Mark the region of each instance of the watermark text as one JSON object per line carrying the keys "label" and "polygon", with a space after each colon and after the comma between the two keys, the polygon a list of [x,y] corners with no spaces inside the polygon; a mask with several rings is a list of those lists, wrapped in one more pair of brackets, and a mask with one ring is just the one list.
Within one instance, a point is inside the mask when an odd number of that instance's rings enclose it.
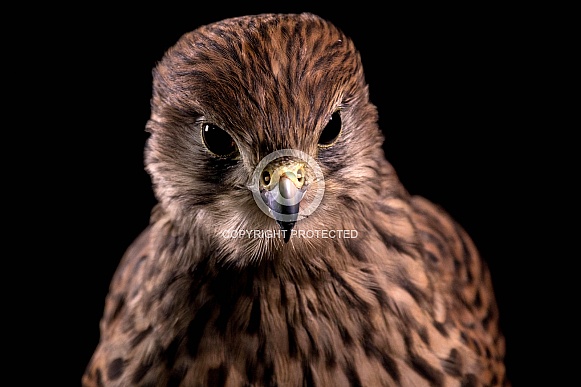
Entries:
{"label": "watermark text", "polygon": [[345,230],[341,229],[337,230],[319,229],[310,229],[306,230],[302,229],[293,229],[289,231],[283,229],[277,230],[268,230],[254,229],[250,230],[238,229],[232,229],[228,230],[225,230],[221,233],[224,238],[232,239],[255,238],[284,238],[287,232],[290,232],[291,237],[296,238],[310,238],[333,239],[353,239],[358,237],[358,230]]}

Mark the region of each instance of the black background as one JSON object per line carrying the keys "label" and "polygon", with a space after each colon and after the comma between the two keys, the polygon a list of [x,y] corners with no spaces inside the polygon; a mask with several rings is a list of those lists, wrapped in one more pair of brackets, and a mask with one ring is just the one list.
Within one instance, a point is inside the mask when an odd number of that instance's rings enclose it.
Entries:
{"label": "black background", "polygon": [[60,195],[64,228],[59,229],[59,239],[53,241],[69,259],[60,261],[63,270],[73,270],[73,283],[58,297],[63,311],[72,314],[66,325],[72,342],[67,362],[74,385],[79,379],[97,343],[99,323],[109,282],[125,249],[147,224],[150,210],[155,202],[148,177],[143,168],[143,153],[151,92],[151,70],[166,50],[184,33],[201,25],[234,16],[267,12],[292,12],[311,11],[330,20],[352,38],[361,53],[372,100],[379,108],[380,126],[384,132],[386,157],[395,167],[404,185],[413,194],[420,194],[445,207],[468,231],[490,267],[500,309],[501,327],[507,338],[507,371],[515,386],[524,385],[533,368],[538,376],[542,371],[538,353],[531,349],[530,327],[538,318],[531,315],[532,279],[525,269],[539,240],[530,233],[529,203],[525,200],[533,189],[528,179],[532,168],[526,141],[530,134],[522,116],[531,113],[524,104],[536,87],[527,81],[531,73],[526,58],[537,35],[523,27],[521,10],[473,6],[469,8],[371,7],[361,4],[322,6],[240,4],[236,7],[206,3],[203,9],[173,5],[129,10],[91,8],[52,26],[57,32],[49,59],[59,75],[51,77],[47,102],[53,104],[51,142],[60,144],[54,158],[67,173],[67,192]]}

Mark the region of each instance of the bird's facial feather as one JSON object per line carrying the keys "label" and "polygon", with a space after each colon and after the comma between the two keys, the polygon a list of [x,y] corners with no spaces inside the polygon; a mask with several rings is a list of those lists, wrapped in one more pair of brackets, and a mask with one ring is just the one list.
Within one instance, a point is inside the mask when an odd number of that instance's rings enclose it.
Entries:
{"label": "bird's facial feather", "polygon": [[[151,134],[146,151],[146,162],[158,200],[177,222],[188,218],[215,239],[224,256],[245,254],[255,260],[263,259],[267,251],[274,252],[283,247],[279,239],[244,238],[226,243],[221,233],[225,230],[277,230],[276,222],[258,208],[251,191],[253,172],[262,159],[277,150],[290,149],[302,152],[315,160],[324,177],[325,191],[319,207],[309,217],[298,222],[297,228],[335,229],[344,227],[350,209],[373,202],[383,178],[378,172],[385,161],[381,149],[382,137],[377,125],[377,110],[370,102],[360,57],[352,41],[331,24],[311,14],[288,15],[281,18],[267,15],[235,18],[208,25],[186,34],[169,50],[155,69],[151,119],[147,126]],[[307,190],[304,201],[313,200],[314,192]],[[317,241],[311,241],[304,246],[317,247]],[[342,216],[337,215],[337,208],[342,208]],[[292,246],[300,249],[300,240]],[[203,223],[199,215],[203,207]]]}

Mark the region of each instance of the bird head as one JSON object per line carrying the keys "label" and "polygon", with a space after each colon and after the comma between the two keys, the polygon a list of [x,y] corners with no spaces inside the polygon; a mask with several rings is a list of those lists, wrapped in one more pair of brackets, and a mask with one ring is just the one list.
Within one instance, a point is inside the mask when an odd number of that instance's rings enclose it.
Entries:
{"label": "bird head", "polygon": [[157,199],[176,225],[203,236],[204,243],[227,260],[240,264],[273,258],[281,251],[292,251],[297,254],[320,251],[341,240],[325,238],[294,238],[302,231],[344,230],[353,228],[357,218],[363,216],[389,178],[381,145],[384,139],[377,125],[377,109],[370,101],[360,56],[352,41],[330,22],[310,13],[297,14],[265,14],[232,18],[204,26],[185,34],[165,54],[154,70],[151,116],[146,129],[151,133],[146,148],[146,167],[151,176]]}

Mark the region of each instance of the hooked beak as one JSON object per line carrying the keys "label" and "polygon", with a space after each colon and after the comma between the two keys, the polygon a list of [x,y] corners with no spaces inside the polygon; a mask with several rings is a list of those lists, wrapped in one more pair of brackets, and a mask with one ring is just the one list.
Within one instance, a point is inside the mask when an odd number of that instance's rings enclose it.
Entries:
{"label": "hooked beak", "polygon": [[261,197],[282,230],[284,235],[284,242],[287,243],[290,239],[292,230],[295,225],[299,215],[299,205],[304,196],[306,191],[305,176],[305,171],[303,163],[297,162],[291,162],[279,166],[273,165],[269,165],[263,170],[261,180]]}

